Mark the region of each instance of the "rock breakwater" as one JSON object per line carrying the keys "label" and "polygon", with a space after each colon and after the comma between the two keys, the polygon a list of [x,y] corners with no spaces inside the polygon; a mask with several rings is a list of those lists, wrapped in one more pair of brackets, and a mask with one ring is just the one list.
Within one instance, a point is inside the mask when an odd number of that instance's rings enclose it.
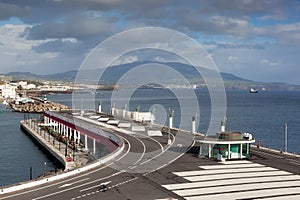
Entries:
{"label": "rock breakwater", "polygon": [[12,109],[12,110],[16,112],[29,113],[42,113],[48,110],[59,111],[64,110],[68,110],[70,109],[66,106],[58,103],[52,102],[47,101],[47,102],[38,101],[34,101],[34,103],[16,104],[13,102],[12,101],[9,105]]}

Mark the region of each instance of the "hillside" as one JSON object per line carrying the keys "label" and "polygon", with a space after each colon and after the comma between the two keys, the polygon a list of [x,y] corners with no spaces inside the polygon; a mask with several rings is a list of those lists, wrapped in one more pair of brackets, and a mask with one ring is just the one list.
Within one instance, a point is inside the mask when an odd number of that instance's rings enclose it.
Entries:
{"label": "hillside", "polygon": [[[283,83],[279,83],[257,82],[245,79],[234,75],[229,73],[221,73],[225,86],[227,90],[248,90],[252,87],[261,90],[293,90],[300,91],[300,85],[291,85]],[[62,81],[66,81],[70,82],[75,81],[76,76],[78,71],[77,70],[67,71],[67,72],[51,74],[47,75],[39,75],[28,72],[12,72],[2,75],[11,77],[12,80],[45,80]],[[118,65],[107,68],[98,84],[116,84],[118,80],[122,77],[122,75],[129,71],[135,67],[145,64],[149,64],[154,63],[152,62],[135,62],[126,64]],[[205,83],[201,76],[195,68],[190,65],[176,62],[154,62],[156,64],[161,64],[166,65],[175,70],[186,78],[191,84],[202,85]],[[82,73],[85,82],[91,81],[98,80],[100,72],[100,70],[87,70]],[[212,71],[200,67],[201,72],[209,75]]]}

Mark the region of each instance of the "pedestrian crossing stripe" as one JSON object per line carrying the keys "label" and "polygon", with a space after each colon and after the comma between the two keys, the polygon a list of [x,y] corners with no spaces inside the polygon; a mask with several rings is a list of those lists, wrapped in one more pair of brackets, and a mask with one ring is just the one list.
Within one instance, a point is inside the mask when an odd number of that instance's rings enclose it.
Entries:
{"label": "pedestrian crossing stripe", "polygon": [[162,185],[167,189],[186,199],[194,200],[195,199],[199,200],[203,199],[207,200],[212,199],[251,199],[260,198],[271,199],[275,198],[279,200],[284,199],[300,199],[300,176],[292,174],[292,173],[263,165],[249,161],[229,161],[231,162],[224,162],[230,164],[222,164],[198,166],[199,170],[179,172],[174,172],[172,173],[187,180],[187,183],[181,183]]}

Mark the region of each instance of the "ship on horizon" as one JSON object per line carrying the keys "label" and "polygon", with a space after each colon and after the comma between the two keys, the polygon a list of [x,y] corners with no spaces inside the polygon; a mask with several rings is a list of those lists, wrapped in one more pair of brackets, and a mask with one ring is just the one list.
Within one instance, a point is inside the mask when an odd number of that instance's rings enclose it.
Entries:
{"label": "ship on horizon", "polygon": [[250,93],[258,93],[258,90],[253,88],[250,88]]}

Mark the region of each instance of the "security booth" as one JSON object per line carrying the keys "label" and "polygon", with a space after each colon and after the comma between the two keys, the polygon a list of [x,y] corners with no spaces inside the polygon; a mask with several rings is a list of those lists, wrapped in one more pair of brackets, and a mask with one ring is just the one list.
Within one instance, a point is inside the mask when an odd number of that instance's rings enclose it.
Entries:
{"label": "security booth", "polygon": [[223,159],[227,160],[234,159],[242,159],[250,157],[250,147],[251,143],[253,143],[256,141],[252,138],[252,134],[247,133],[235,132],[221,132],[213,136],[199,137],[195,136],[194,141],[200,143],[199,154],[199,156],[206,156],[210,158],[214,158],[219,160]]}

